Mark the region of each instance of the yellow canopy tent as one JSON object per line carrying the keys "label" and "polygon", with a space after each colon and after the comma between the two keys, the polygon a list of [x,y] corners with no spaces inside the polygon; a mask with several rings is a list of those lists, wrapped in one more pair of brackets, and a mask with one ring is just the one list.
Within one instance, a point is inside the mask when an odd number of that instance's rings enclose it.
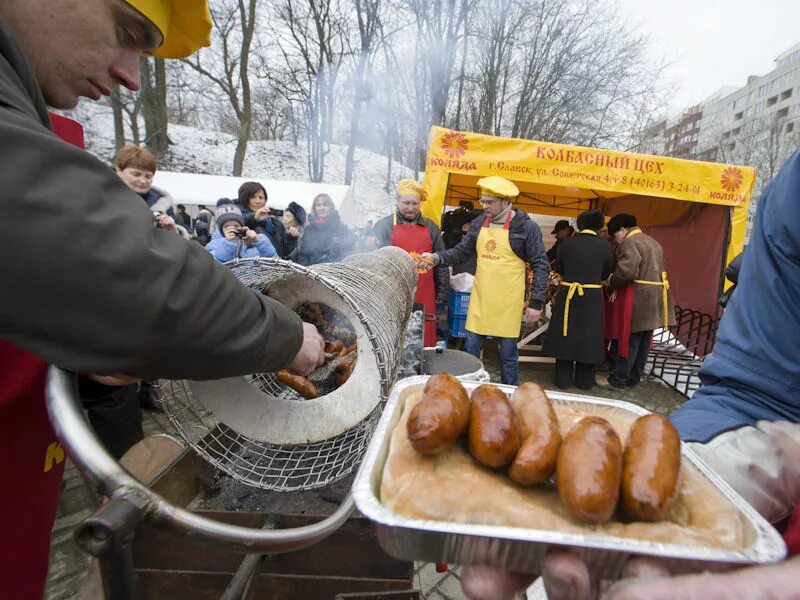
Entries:
{"label": "yellow canopy tent", "polygon": [[476,182],[481,177],[496,175],[512,180],[521,191],[514,206],[533,214],[573,216],[590,209],[600,210],[608,217],[622,212],[634,214],[642,227],[664,245],[670,279],[678,304],[712,316],[716,314],[716,298],[721,288],[723,268],[743,247],[749,203],[755,179],[753,168],[730,165],[498,137],[433,127],[430,131],[424,185],[429,200],[423,204],[423,215],[440,224],[444,207],[467,199],[476,205],[480,194]]}

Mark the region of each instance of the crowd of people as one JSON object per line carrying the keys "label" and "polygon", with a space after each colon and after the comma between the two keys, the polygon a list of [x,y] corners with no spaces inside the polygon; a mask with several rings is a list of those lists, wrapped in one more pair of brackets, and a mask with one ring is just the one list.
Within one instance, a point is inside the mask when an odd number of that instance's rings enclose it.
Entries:
{"label": "crowd of people", "polygon": [[[268,192],[260,182],[248,181],[240,185],[235,200],[220,197],[213,211],[202,204],[198,205],[196,217],[192,218],[184,204],[175,204],[169,193],[152,185],[157,166],[156,158],[145,148],[129,144],[118,150],[113,162],[117,173],[127,186],[140,196],[152,212],[154,227],[176,232],[186,239],[192,239],[202,245],[221,263],[238,258],[273,257],[294,261],[304,265],[339,261],[365,245],[342,221],[334,202],[328,194],[321,193],[314,197],[310,214],[298,202],[292,201],[285,209],[273,211],[268,205]],[[371,231],[364,232],[364,239],[371,235]]]}
{"label": "crowd of people", "polygon": [[[142,149],[131,147],[119,152],[112,171],[93,156],[53,136],[47,107],[73,108],[81,95],[97,99],[119,84],[138,90],[141,54],[181,59],[210,44],[211,14],[203,0],[180,8],[171,0],[84,0],[80,2],[1,0],[0,5],[0,136],[4,148],[0,197],[9,226],[1,241],[8,257],[25,247],[27,260],[6,260],[0,266],[6,286],[0,296],[0,451],[7,492],[1,495],[0,580],[5,598],[42,598],[47,571],[48,549],[66,457],[47,415],[44,390],[48,363],[71,371],[97,431],[136,418],[120,415],[118,403],[131,408],[137,380],[221,378],[284,369],[305,375],[324,362],[324,343],[316,328],[276,301],[245,288],[219,261],[228,257],[264,252],[309,263],[342,259],[358,242],[343,224],[329,196],[319,195],[307,217],[299,205],[279,219],[270,214],[267,191],[255,181],[242,186],[235,200],[221,199],[213,212],[204,206],[194,218],[151,185],[156,166]],[[789,531],[800,531],[800,458],[797,425],[800,420],[800,317],[795,300],[800,292],[800,151],[787,162],[760,200],[753,236],[712,352],[700,371],[703,386],[672,418],[684,440],[769,520],[779,521],[794,511]],[[574,236],[564,235],[554,255],[553,268],[561,277],[546,348],[557,358],[556,383],[589,385],[607,337],[616,342],[609,384],[629,387],[639,384],[653,329],[670,325],[673,312],[661,246],[639,228],[633,215],[617,215],[602,227],[598,213],[583,213]],[[482,214],[460,225],[460,240],[447,250],[438,229],[419,213],[426,194],[417,182],[400,182],[396,213],[373,228],[374,245],[394,244],[419,254],[419,267],[433,272],[418,285],[417,300],[425,307],[442,298],[443,268],[475,259],[475,279],[467,322],[467,349],[476,354],[488,336],[499,340],[503,383],[517,383],[516,344],[522,320],[538,321],[545,302],[551,267],[538,226],[513,203],[520,190],[500,176],[480,179]],[[796,597],[799,558],[773,565],[740,570],[731,575],[671,578],[663,569],[657,579],[634,581],[617,590],[614,598],[720,597]],[[590,598],[595,587],[578,553],[553,553],[543,563],[550,598]],[[504,598],[529,581],[525,577],[481,567],[464,571],[464,587],[473,598]],[[616,311],[630,314],[630,325],[613,333],[599,330],[604,293]],[[116,440],[123,443],[142,434],[133,426]],[[800,552],[800,539],[786,534],[791,550]],[[604,228],[615,245],[601,246]],[[46,235],[48,244],[31,244]]]}

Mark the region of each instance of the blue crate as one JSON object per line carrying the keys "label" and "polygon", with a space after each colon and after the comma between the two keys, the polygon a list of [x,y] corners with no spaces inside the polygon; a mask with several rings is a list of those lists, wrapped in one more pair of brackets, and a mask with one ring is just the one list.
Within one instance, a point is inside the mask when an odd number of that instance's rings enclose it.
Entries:
{"label": "blue crate", "polygon": [[467,315],[471,293],[469,292],[458,292],[452,289],[451,288],[449,295],[449,314],[457,316],[463,316]]}
{"label": "blue crate", "polygon": [[450,313],[448,315],[448,328],[452,337],[461,338],[466,338],[466,322],[467,318],[466,315],[461,316]]}

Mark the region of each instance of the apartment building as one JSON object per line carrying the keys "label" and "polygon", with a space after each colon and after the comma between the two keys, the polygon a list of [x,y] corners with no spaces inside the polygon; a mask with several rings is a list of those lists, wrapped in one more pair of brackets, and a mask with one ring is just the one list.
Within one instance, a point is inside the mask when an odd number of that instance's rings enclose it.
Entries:
{"label": "apartment building", "polygon": [[[640,147],[642,151],[679,157],[754,166],[758,174],[754,200],[764,184],[774,176],[788,157],[800,146],[800,42],[777,57],[773,70],[764,75],[748,77],[747,84],[740,88],[724,87],[699,104],[686,109],[679,115],[653,125],[646,130]],[[756,209],[753,201],[751,208]]]}

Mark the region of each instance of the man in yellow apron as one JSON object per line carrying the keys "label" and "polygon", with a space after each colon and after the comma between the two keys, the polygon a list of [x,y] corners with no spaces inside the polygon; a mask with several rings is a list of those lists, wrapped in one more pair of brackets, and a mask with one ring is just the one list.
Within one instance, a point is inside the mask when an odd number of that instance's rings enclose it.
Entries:
{"label": "man in yellow apron", "polygon": [[637,224],[635,216],[628,214],[617,214],[608,223],[608,230],[618,245],[615,269],[607,281],[612,288],[620,288],[630,284],[635,286],[627,358],[618,357],[615,368],[607,380],[609,384],[616,387],[634,387],[640,383],[647,362],[653,330],[675,326],[674,308],[668,282],[662,245],[652,237],[643,233]]}
{"label": "man in yellow apron", "polygon": [[[498,339],[502,384],[518,385],[518,351],[517,346],[523,315],[529,324],[536,322],[541,314],[549,275],[549,265],[543,245],[541,230],[524,211],[512,208],[512,202],[520,192],[512,182],[500,177],[493,176],[480,179],[478,185],[481,191],[480,201],[485,213],[471,222],[469,230],[458,245],[448,250],[434,254],[424,253],[423,257],[431,259],[435,265],[448,265],[459,264],[477,254],[477,268],[467,316],[465,350],[475,356],[479,356],[485,337],[490,336]],[[534,275],[529,306],[525,307],[527,263],[532,266]]]}

